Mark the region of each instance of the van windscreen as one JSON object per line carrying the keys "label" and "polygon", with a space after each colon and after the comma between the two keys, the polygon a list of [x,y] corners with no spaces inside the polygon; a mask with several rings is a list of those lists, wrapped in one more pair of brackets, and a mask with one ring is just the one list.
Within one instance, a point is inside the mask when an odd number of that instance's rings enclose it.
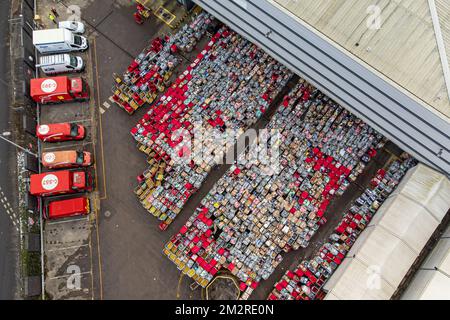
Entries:
{"label": "van windscreen", "polygon": [[78,136],[79,132],[78,131],[78,125],[74,124],[71,124],[71,133],[70,133],[72,137],[74,137]]}
{"label": "van windscreen", "polygon": [[80,46],[82,45],[82,41],[80,36],[75,35],[74,37],[74,41],[76,45]]}
{"label": "van windscreen", "polygon": [[75,68],[77,67],[78,63],[78,61],[76,57],[72,56],[70,56],[70,65]]}
{"label": "van windscreen", "polygon": [[76,163],[82,165],[84,161],[84,153],[82,152],[77,152]]}

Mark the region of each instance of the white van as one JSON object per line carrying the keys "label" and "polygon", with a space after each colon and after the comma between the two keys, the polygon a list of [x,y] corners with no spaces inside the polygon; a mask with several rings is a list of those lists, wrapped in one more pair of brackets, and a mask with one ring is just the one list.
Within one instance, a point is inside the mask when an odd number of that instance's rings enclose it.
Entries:
{"label": "white van", "polygon": [[60,21],[62,22],[58,22],[58,28],[63,28],[67,29],[72,32],[76,34],[83,34],[85,31],[85,27],[83,23],[82,22],[74,21]]}
{"label": "white van", "polygon": [[44,56],[40,57],[40,63],[35,67],[40,67],[43,72],[48,75],[53,74],[72,72],[79,72],[83,71],[85,66],[82,58],[78,56],[74,56],[67,54],[60,54],[54,55]]}
{"label": "white van", "polygon": [[88,42],[86,38],[82,36],[74,34],[67,29],[63,28],[59,29],[33,30],[33,43],[36,48],[41,54],[54,53],[59,53],[79,51],[83,51],[88,49]]}

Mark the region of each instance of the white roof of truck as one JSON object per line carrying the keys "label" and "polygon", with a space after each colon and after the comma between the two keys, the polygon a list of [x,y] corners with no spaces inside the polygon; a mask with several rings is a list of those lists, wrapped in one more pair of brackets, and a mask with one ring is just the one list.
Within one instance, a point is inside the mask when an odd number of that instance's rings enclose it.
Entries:
{"label": "white roof of truck", "polygon": [[36,45],[36,44],[53,43],[64,42],[66,38],[70,38],[71,34],[70,30],[64,29],[47,29],[45,30],[34,30],[33,33],[33,44]]}
{"label": "white roof of truck", "polygon": [[68,54],[58,54],[56,55],[41,56],[40,59],[40,65],[45,65],[45,66],[49,65],[53,65],[60,64],[69,63],[70,59],[70,55]]}

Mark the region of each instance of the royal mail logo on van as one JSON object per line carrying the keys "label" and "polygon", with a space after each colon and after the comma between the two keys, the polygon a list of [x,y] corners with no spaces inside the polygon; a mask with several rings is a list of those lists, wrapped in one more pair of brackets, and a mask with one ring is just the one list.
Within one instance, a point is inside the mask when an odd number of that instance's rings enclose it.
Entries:
{"label": "royal mail logo on van", "polygon": [[58,177],[52,174],[48,174],[50,175],[46,175],[42,180],[41,184],[43,189],[47,190],[48,191],[52,190],[56,188],[58,184]]}
{"label": "royal mail logo on van", "polygon": [[38,128],[38,133],[42,135],[43,135],[47,134],[50,130],[49,126],[47,125],[40,125]]}
{"label": "royal mail logo on van", "polygon": [[57,87],[57,84],[55,80],[51,79],[45,79],[41,84],[41,90],[46,93],[50,93],[55,91]]}
{"label": "royal mail logo on van", "polygon": [[45,162],[50,163],[54,162],[56,158],[55,154],[53,153],[46,153],[44,156],[44,158]]}

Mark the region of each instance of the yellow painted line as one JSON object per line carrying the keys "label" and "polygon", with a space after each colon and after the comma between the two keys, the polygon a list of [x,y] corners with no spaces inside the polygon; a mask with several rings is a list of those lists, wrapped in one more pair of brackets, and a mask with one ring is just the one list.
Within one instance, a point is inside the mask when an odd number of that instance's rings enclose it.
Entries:
{"label": "yellow painted line", "polygon": [[[98,191],[98,168],[97,164],[96,145],[95,140],[94,138],[92,142],[93,144],[93,148],[95,164],[95,191]],[[93,124],[94,124],[95,106],[95,101],[93,107],[92,105],[92,127],[96,127]],[[98,92],[98,83],[96,83],[96,86]],[[93,41],[95,45],[95,37],[93,40]],[[94,57],[90,57],[92,58],[90,59],[94,59]],[[90,55],[92,56],[92,54]],[[91,65],[92,67],[92,64]]]}
{"label": "yellow painted line", "polygon": [[[102,117],[100,114],[99,118],[99,122],[100,130],[99,128],[100,136],[100,144],[102,159],[102,169],[103,179],[104,195],[99,199],[102,200],[106,200],[107,198],[107,193],[106,176],[104,152],[103,141]],[[97,98],[98,103],[100,100],[99,77],[98,74],[98,63],[97,54],[96,41],[94,37],[94,56],[96,68],[95,70],[96,72],[96,76]],[[95,153],[94,156],[96,157]]]}
{"label": "yellow painted line", "polygon": [[386,152],[387,153],[393,158],[396,159],[398,159],[398,157],[386,148],[384,149]]}
{"label": "yellow painted line", "polygon": [[[154,15],[164,22],[164,23],[170,27],[172,22],[175,20],[176,16],[177,15],[175,15],[161,5],[154,13]],[[161,9],[172,16],[172,18],[168,21],[163,17],[160,15],[159,14],[160,9]],[[157,13],[158,11],[158,15]]]}
{"label": "yellow painted line", "polygon": [[183,277],[184,277],[184,275],[182,272],[181,274],[178,282],[176,294],[176,298],[179,299],[180,297],[180,289]]}

